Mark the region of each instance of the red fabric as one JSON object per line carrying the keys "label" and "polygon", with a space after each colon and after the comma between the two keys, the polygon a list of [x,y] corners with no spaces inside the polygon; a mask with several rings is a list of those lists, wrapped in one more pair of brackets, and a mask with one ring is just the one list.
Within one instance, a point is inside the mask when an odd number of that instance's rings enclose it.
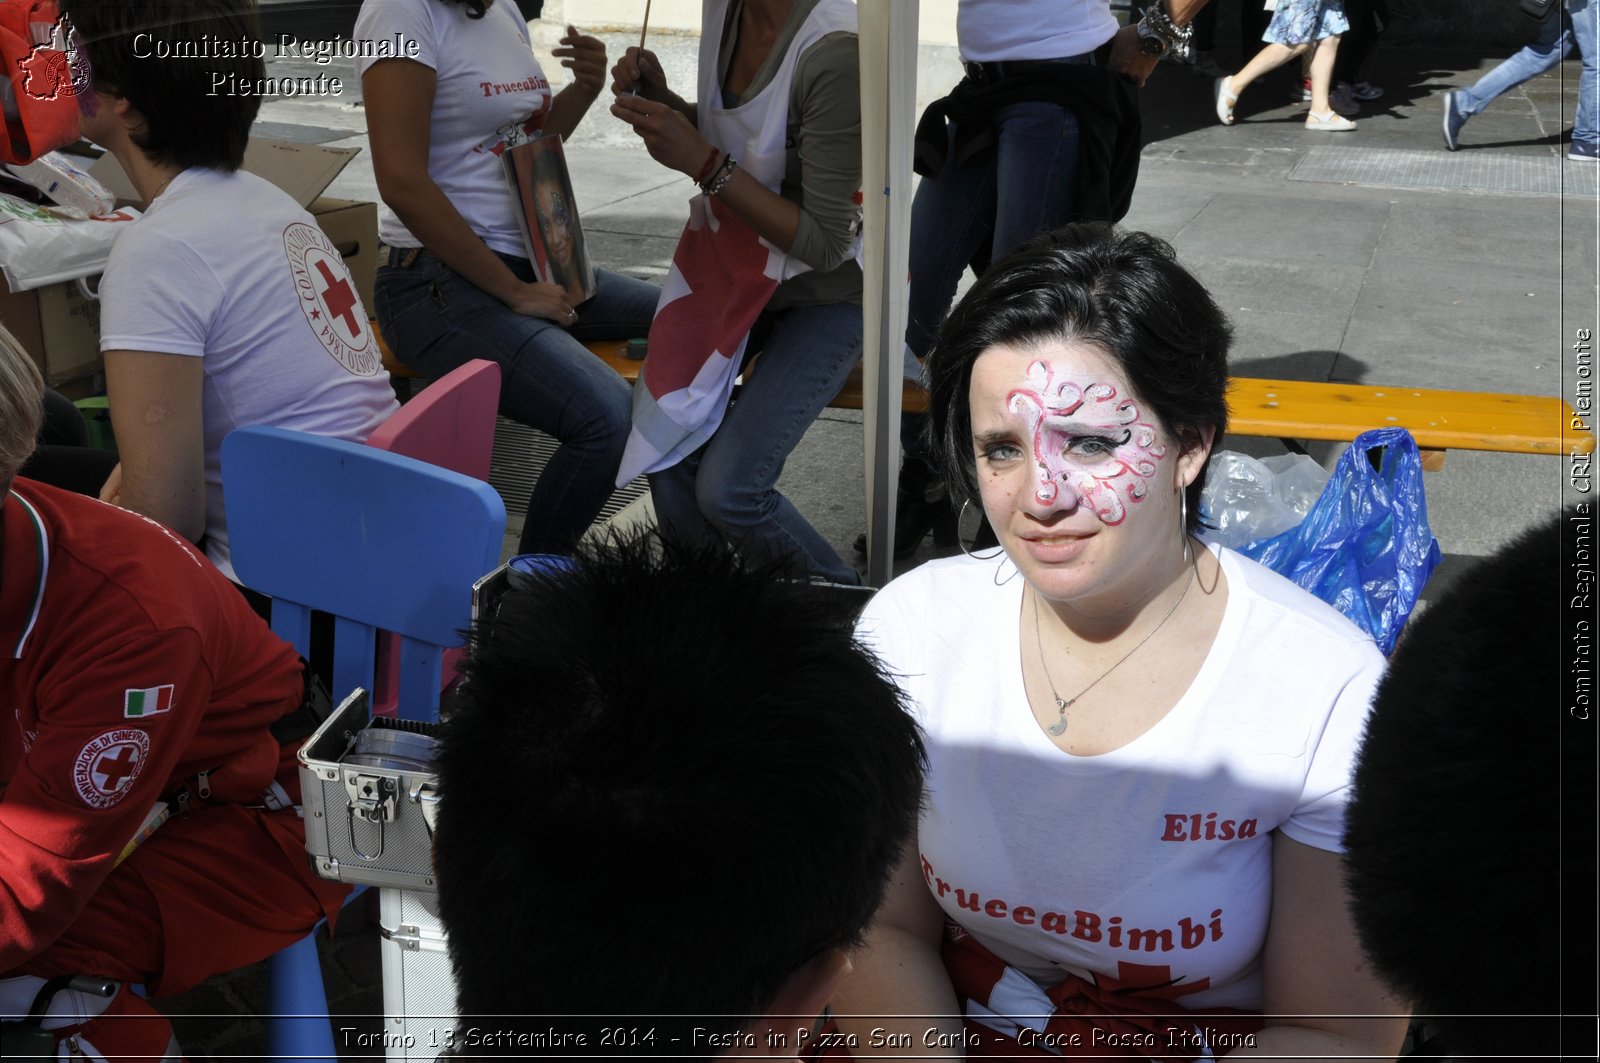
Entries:
{"label": "red fabric", "polygon": [[113,1063],[144,1063],[164,1059],[173,1037],[170,1021],[125,984],[102,1014],[84,1023],[57,1028],[52,1031],[58,1042],[74,1036],[82,1053],[102,1056]]}
{"label": "red fabric", "polygon": [[[303,829],[295,814],[247,810],[275,778],[297,792],[292,757],[267,731],[271,723],[298,705],[303,685],[295,651],[273,636],[229,582],[189,545],[153,522],[88,498],[19,479],[0,505],[0,703],[10,712],[0,722],[0,972],[104,974],[144,982],[155,992],[175,992],[215,972],[253,962],[304,933],[346,893],[344,887],[314,879],[304,852]],[[208,772],[209,806],[172,819],[113,873],[116,858],[158,798],[203,773]],[[171,709],[154,715],[130,716],[129,692],[172,685]]]}
{"label": "red fabric", "polygon": [[[1126,1056],[1173,1062],[1196,1059],[1192,1031],[1199,1026],[1209,1033],[1246,1034],[1263,1028],[1260,1015],[1228,1009],[1188,1012],[1177,1001],[1187,993],[1181,986],[1144,984],[1137,979],[1138,965],[1125,965],[1127,979],[1097,978],[1092,982],[1070,974],[1061,983],[1043,990],[1055,1008],[1047,1021],[1042,1039],[1060,1052],[1029,1045],[967,1018],[965,1025],[970,1039],[969,1055],[1019,1056]],[[952,924],[941,952],[958,1000],[985,1003],[1008,966],[969,935]]]}
{"label": "red fabric", "polygon": [[658,308],[649,333],[649,354],[641,371],[649,394],[657,399],[689,386],[713,355],[738,358],[751,328],[778,284],[777,278],[768,274],[769,249],[752,229],[714,197],[704,197],[706,216],[692,215],[679,240],[672,263],[673,271],[680,275],[686,294]]}

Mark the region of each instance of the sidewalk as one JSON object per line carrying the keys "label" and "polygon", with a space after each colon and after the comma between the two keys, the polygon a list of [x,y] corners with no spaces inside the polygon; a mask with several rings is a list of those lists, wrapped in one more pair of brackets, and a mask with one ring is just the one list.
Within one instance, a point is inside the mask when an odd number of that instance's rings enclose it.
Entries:
{"label": "sidewalk", "polygon": [[[1236,326],[1236,374],[1551,395],[1572,399],[1575,370],[1569,346],[1579,328],[1597,329],[1597,165],[1566,162],[1563,137],[1576,103],[1577,62],[1521,87],[1467,125],[1458,153],[1442,149],[1439,94],[1469,83],[1498,60],[1453,52],[1380,50],[1372,78],[1387,94],[1364,109],[1354,133],[1318,134],[1303,130],[1304,105],[1288,104],[1289,68],[1251,87],[1231,128],[1216,123],[1209,80],[1164,65],[1145,90],[1145,147],[1138,191],[1125,225],[1164,236],[1208,285]],[[653,280],[664,275],[692,188],[686,179],[656,166],[601,101],[568,149],[581,210],[595,262]],[[1446,581],[1470,557],[1490,552],[1561,505],[1566,477],[1562,457],[1455,452],[1427,481],[1429,516],[1448,559],[1434,579]],[[865,520],[860,415],[829,409],[808,434],[785,471],[781,487],[846,558]],[[260,1056],[264,1043],[258,1013],[265,995],[259,968],[219,978],[164,1006],[192,1016],[177,1023],[190,1059]],[[375,934],[355,907],[324,957],[330,997],[341,1024],[371,1036],[381,1029],[381,981]],[[365,148],[357,78],[345,70],[346,95],[336,101],[273,101],[262,109],[262,134]],[[918,106],[953,85],[957,70],[951,49],[925,49]],[[661,36],[652,40],[676,85],[692,85],[695,39]],[[377,199],[365,151],[331,187],[330,195]],[[1280,452],[1275,441],[1228,438],[1224,447],[1258,454]],[[1314,444],[1312,454],[1329,464],[1337,449]],[[637,38],[608,37],[613,55]]]}

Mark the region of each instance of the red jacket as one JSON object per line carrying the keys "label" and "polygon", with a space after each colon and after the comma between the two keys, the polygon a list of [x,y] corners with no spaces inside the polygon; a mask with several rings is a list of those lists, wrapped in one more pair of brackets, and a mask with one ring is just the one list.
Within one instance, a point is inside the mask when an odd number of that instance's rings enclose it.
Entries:
{"label": "red jacket", "polygon": [[0,502],[0,881],[0,974],[46,948],[80,914],[158,798],[205,772],[212,802],[255,803],[280,771],[281,749],[267,728],[300,704],[304,682],[297,654],[271,632],[228,581],[189,544],[153,521],[91,499],[20,479]]}

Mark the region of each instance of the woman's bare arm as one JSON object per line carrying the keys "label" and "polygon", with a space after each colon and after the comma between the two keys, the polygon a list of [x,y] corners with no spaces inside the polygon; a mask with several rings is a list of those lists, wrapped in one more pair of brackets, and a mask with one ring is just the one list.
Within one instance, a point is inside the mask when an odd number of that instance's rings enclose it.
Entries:
{"label": "woman's bare arm", "polygon": [[[869,929],[865,945],[851,955],[852,970],[842,979],[831,1003],[836,1021],[842,1033],[855,1036],[851,1053],[860,1056],[879,1054],[905,1055],[905,1049],[885,1047],[874,1052],[869,1043],[873,1030],[909,1035],[917,1058],[962,1058],[960,1009],[939,952],[946,918],[926,887],[920,859],[913,843],[908,849],[890,882],[885,901]],[[930,1030],[943,1035],[934,1043],[945,1047],[928,1047]],[[880,1038],[892,1045],[897,1037]]]}
{"label": "woman's bare arm", "polygon": [[1272,911],[1263,958],[1265,1028],[1255,1037],[1255,1044],[1229,1053],[1229,1058],[1280,1059],[1315,1057],[1321,1059],[1394,1058],[1402,1043],[1411,1010],[1386,990],[1366,963],[1350,916],[1340,855],[1296,842],[1279,833],[1274,836]]}
{"label": "woman's bare arm", "polygon": [[121,461],[101,491],[101,499],[152,518],[194,543],[205,534],[206,495],[202,398],[203,358],[169,353],[117,350],[105,352],[104,362],[111,415]]}

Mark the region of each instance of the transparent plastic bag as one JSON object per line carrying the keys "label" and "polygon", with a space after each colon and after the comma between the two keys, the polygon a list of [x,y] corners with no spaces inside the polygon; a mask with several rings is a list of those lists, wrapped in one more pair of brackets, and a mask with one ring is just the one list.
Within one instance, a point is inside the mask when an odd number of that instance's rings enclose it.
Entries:
{"label": "transparent plastic bag", "polygon": [[1212,455],[1201,497],[1202,539],[1235,549],[1274,536],[1299,525],[1321,493],[1331,475],[1309,456],[1292,454],[1259,459],[1237,452],[1223,451]]}

